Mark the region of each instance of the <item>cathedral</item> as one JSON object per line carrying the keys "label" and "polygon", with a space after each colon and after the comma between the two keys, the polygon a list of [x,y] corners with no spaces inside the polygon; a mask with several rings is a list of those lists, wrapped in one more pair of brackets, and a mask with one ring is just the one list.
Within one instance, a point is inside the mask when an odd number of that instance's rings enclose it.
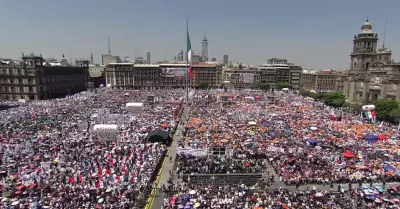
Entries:
{"label": "cathedral", "polygon": [[360,33],[354,36],[353,45],[353,49],[350,55],[350,69],[344,85],[344,94],[346,95],[348,102],[353,103],[367,104],[373,102],[378,99],[382,99],[386,98],[400,100],[400,62],[394,62],[391,58],[392,53],[390,49],[386,48],[384,42],[380,48],[378,48],[378,34],[373,32],[371,23],[367,19],[366,22],[362,25]]}

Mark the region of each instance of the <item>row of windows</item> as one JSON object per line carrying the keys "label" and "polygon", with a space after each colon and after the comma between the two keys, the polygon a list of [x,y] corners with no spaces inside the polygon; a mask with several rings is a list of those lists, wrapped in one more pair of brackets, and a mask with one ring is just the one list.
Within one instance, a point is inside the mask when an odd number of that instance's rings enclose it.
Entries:
{"label": "row of windows", "polygon": [[41,79],[42,83],[55,83],[67,81],[76,81],[89,80],[89,76],[82,76],[76,75],[74,76],[56,76],[46,77]]}
{"label": "row of windows", "polygon": [[0,75],[15,75],[13,76],[25,75],[25,73],[24,69],[7,68],[2,68],[4,69],[0,69]]}
{"label": "row of windows", "polygon": [[5,98],[4,97],[6,98],[4,99],[11,100],[17,100],[22,99],[29,100],[33,100],[37,99],[37,96],[33,95],[5,95],[1,97]]}
{"label": "row of windows", "polygon": [[18,79],[16,78],[12,79],[6,78],[0,78],[0,84],[21,84],[34,85],[36,84],[36,80],[31,78]]}
{"label": "row of windows", "polygon": [[10,86],[12,87],[5,86],[1,86],[0,88],[0,92],[15,93],[36,93],[36,88],[30,87],[18,87]]}

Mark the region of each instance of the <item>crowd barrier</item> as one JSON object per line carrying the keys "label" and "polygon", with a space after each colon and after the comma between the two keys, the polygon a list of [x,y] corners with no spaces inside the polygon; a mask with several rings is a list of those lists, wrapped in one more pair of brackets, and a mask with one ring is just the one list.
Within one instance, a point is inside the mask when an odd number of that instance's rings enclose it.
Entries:
{"label": "crowd barrier", "polygon": [[191,184],[208,185],[217,185],[234,184],[238,184],[253,185],[260,181],[263,177],[263,173],[239,173],[237,174],[195,174],[191,175],[191,174],[182,175],[182,177],[183,181],[193,183]]}

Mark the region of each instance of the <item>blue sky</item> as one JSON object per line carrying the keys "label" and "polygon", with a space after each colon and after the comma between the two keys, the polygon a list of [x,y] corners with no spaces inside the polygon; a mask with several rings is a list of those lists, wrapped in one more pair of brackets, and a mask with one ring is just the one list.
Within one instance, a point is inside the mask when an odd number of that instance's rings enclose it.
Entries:
{"label": "blue sky", "polygon": [[95,61],[100,62],[101,53],[107,53],[107,37],[111,37],[112,54],[122,56],[135,56],[135,44],[136,46],[136,55],[145,57],[147,50],[152,53],[152,61],[161,60],[171,60],[178,51],[186,48],[185,31],[185,22],[188,17],[192,46],[198,54],[201,50],[201,40],[206,30],[209,43],[209,57],[216,57],[220,62],[224,54],[228,54],[230,60],[251,64],[262,64],[272,57],[283,57],[294,63],[315,69],[338,68],[347,69],[349,65],[349,54],[352,48],[352,39],[368,16],[375,32],[380,34],[380,45],[383,38],[385,21],[388,20],[386,45],[393,50],[393,59],[399,58],[400,50],[400,42],[396,41],[396,37],[400,37],[400,12],[400,0],[338,0],[334,1],[316,0],[282,0],[278,1],[262,0],[204,0],[200,1],[182,0],[71,0],[64,1],[56,0],[2,0],[0,8],[0,23],[3,27],[0,31],[0,57],[20,58],[22,52],[29,53],[41,53],[46,57],[60,57],[64,53],[66,57],[89,58],[91,52],[94,53]]}

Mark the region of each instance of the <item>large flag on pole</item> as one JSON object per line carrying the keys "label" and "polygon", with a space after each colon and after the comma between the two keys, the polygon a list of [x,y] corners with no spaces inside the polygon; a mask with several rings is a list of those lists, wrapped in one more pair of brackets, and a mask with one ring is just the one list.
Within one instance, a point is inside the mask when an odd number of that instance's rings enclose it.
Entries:
{"label": "large flag on pole", "polygon": [[192,53],[191,44],[189,32],[187,27],[187,51],[188,55],[189,69],[189,79],[192,80],[193,80],[193,76],[192,59]]}

